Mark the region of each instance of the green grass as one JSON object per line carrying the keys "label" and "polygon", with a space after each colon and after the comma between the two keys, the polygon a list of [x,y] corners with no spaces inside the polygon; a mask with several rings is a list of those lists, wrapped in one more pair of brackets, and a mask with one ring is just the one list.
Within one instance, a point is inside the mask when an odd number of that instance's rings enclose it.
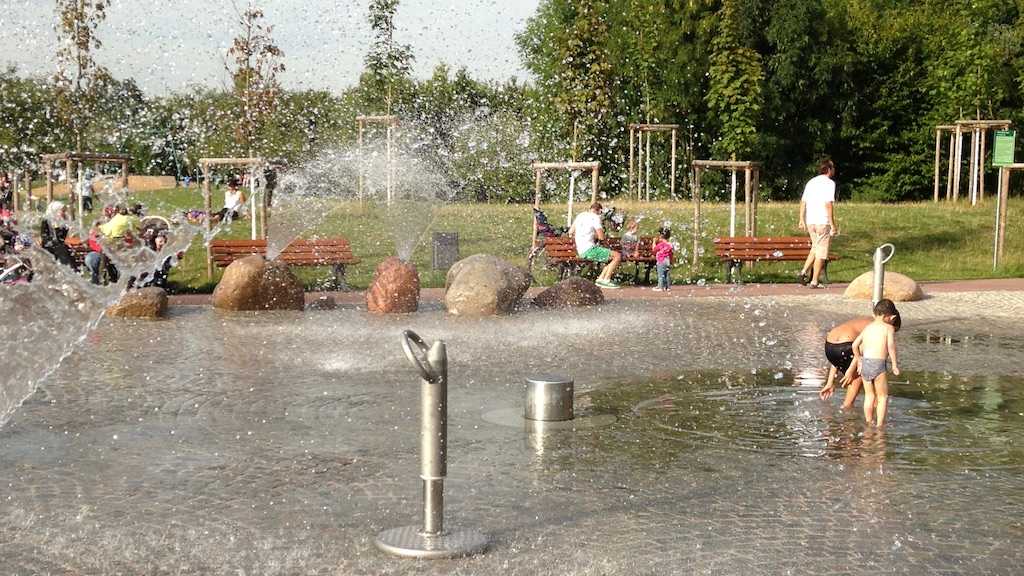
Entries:
{"label": "green grass", "polygon": [[[991,269],[995,201],[986,201],[973,208],[964,203],[838,204],[835,213],[842,232],[833,242],[833,250],[841,259],[829,265],[831,281],[848,281],[871,268],[873,248],[888,241],[898,249],[887,269],[906,274],[917,280],[943,280],[1024,276],[1024,199],[1010,200],[1004,263],[998,270]],[[531,214],[530,205],[447,204],[423,210],[420,219],[431,224],[412,254],[424,287],[444,286],[444,271],[430,271],[430,231],[458,231],[462,257],[481,252],[499,256],[525,266],[531,243]],[[370,283],[375,265],[396,251],[383,208],[374,205],[339,201],[319,226],[303,235],[326,237],[338,235],[348,238],[361,263],[348,269],[348,282],[354,288],[365,288]],[[704,279],[710,282],[723,281],[724,271],[713,256],[712,238],[728,234],[728,204],[703,204],[704,229],[702,245],[705,251],[699,275],[691,277],[687,259],[681,258],[672,275],[676,282]],[[671,221],[675,237],[685,250],[691,247],[692,206],[689,202],[659,203],[613,202],[617,208],[647,216],[641,223],[641,234],[653,234],[662,221]],[[201,190],[190,188],[138,193],[133,199],[145,204],[149,213],[165,215],[202,206]],[[217,270],[212,282],[206,279],[204,246],[195,241],[183,265],[175,270],[171,280],[184,292],[211,292],[221,272]],[[802,235],[797,228],[797,203],[762,203],[759,208],[758,235]],[[746,281],[793,282],[800,263],[758,264],[752,271],[744,271]],[[309,289],[325,288],[331,272],[326,268],[297,270]],[[225,238],[247,238],[250,222],[243,220],[221,235]],[[564,223],[565,204],[543,206],[554,225]],[[537,281],[544,285],[554,282],[555,274],[534,268]],[[213,206],[222,206],[223,193],[214,193]],[[742,205],[739,211],[738,228],[742,228]]]}

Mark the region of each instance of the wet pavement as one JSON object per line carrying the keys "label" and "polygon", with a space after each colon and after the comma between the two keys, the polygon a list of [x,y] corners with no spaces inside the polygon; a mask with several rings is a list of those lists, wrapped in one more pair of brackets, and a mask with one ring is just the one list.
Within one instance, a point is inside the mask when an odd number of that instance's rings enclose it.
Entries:
{"label": "wet pavement", "polygon": [[[529,308],[507,318],[447,318],[434,300],[416,315],[380,319],[344,303],[334,311],[226,315],[204,307],[176,307],[168,321],[104,322],[0,431],[0,566],[10,574],[862,574],[1017,574],[1023,564],[1024,454],[1024,337],[1019,328],[1024,292],[936,292],[932,299],[901,305],[905,325],[899,336],[904,375],[894,379],[891,425],[882,433],[815,395],[823,374],[822,339],[826,327],[868,308],[833,294],[770,296],[741,293],[654,302],[622,298],[592,310],[545,312]],[[451,370],[447,525],[480,528],[494,539],[484,556],[450,561],[411,561],[387,557],[372,546],[378,531],[420,522],[417,378],[399,348],[399,335],[406,327],[448,344]],[[564,372],[576,378],[577,406],[583,417],[614,414],[613,424],[539,434],[484,418],[490,411],[521,408],[527,375]]]}

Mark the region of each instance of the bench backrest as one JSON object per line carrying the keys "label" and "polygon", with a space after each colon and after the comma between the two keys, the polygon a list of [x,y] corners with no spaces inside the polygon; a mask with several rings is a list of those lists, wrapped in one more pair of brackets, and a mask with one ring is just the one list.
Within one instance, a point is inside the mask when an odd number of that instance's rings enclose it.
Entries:
{"label": "bench backrest", "polygon": [[715,252],[718,257],[725,258],[731,257],[742,260],[801,260],[805,258],[811,249],[811,242],[809,237],[802,236],[790,237],[723,237],[714,239]]}
{"label": "bench backrest", "polygon": [[[295,239],[283,249],[278,259],[290,265],[318,266],[322,265],[355,264],[360,261],[353,254],[348,240],[343,238],[312,239]],[[211,252],[214,262],[219,266],[226,266],[235,260],[254,254],[265,255],[267,244],[265,239],[255,240],[213,240],[210,245]]]}
{"label": "bench backrest", "polygon": [[[574,238],[566,236],[544,238],[544,247],[549,259],[554,260],[572,260],[578,258],[575,245]],[[653,237],[649,236],[639,237],[636,253],[629,260],[654,260],[652,248]],[[613,237],[606,240],[603,245],[612,250],[621,252],[622,248],[621,238]]]}

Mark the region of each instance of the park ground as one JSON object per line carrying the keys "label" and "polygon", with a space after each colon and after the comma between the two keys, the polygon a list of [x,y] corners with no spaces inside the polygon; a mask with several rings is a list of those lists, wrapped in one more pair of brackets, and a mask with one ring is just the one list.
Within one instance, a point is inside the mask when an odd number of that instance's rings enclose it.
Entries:
{"label": "park ground", "polygon": [[[992,263],[995,221],[995,200],[989,198],[972,207],[969,203],[928,202],[892,204],[839,202],[835,214],[842,233],[833,241],[833,251],[840,259],[830,265],[830,281],[847,282],[871,268],[874,248],[883,243],[893,243],[898,251],[887,268],[920,281],[946,281],[991,278],[1015,278],[1024,276],[1024,219],[1019,217],[1024,200],[1010,199],[1004,260],[995,270]],[[412,260],[419,269],[423,287],[443,287],[445,272],[431,270],[431,232],[458,232],[461,257],[477,253],[492,254],[525,266],[531,245],[531,205],[523,204],[418,204],[423,217],[398,221],[416,224],[397,231],[398,236],[418,238]],[[609,200],[604,203],[632,215],[643,215],[640,234],[653,235],[661,223],[670,222],[684,255],[678,258],[672,273],[674,283],[723,283],[725,269],[715,260],[712,242],[715,237],[728,235],[729,209],[728,203],[703,202],[702,264],[696,274],[690,270],[688,253],[692,246],[693,205],[689,202],[636,202]],[[347,269],[348,286],[357,289],[368,287],[376,264],[395,253],[395,219],[389,219],[382,207],[369,203],[339,201],[326,207],[327,215],[302,236],[347,237],[361,263]],[[194,187],[136,193],[132,199],[145,205],[149,214],[170,215],[203,207],[201,191]],[[211,293],[222,271],[216,270],[212,281],[206,277],[204,245],[195,241],[182,264],[171,276],[176,292]],[[760,202],[758,209],[758,236],[803,235],[797,228],[797,202]],[[790,262],[758,265],[744,273],[744,281],[756,283],[792,283],[801,264]],[[309,290],[331,289],[329,268],[297,270]],[[248,238],[250,223],[246,218],[221,234],[222,238]],[[554,225],[564,224],[565,204],[549,204],[542,207]],[[555,273],[535,266],[534,279],[543,286],[557,280]],[[213,206],[222,206],[223,191],[214,192]],[[737,229],[742,231],[743,207],[739,205]]]}

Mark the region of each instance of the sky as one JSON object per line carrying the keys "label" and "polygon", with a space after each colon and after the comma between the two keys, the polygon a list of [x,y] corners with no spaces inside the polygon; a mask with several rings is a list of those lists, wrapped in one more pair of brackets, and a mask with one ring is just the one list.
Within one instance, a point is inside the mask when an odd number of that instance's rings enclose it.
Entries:
{"label": "sky", "polygon": [[[98,33],[103,45],[95,57],[117,78],[133,77],[143,90],[153,95],[182,90],[193,84],[225,88],[229,79],[224,64],[225,53],[240,27],[232,0],[114,0]],[[416,58],[413,75],[426,78],[441,61],[453,70],[463,67],[480,80],[498,80],[527,77],[513,39],[536,9],[540,0],[401,0],[396,19],[396,41],[411,45]],[[371,36],[366,17],[368,0],[258,0],[278,46],[284,51],[287,70],[280,78],[286,88],[341,90],[357,82]],[[55,70],[55,13],[53,0],[0,0],[0,66],[15,65],[22,74],[52,74]]]}

